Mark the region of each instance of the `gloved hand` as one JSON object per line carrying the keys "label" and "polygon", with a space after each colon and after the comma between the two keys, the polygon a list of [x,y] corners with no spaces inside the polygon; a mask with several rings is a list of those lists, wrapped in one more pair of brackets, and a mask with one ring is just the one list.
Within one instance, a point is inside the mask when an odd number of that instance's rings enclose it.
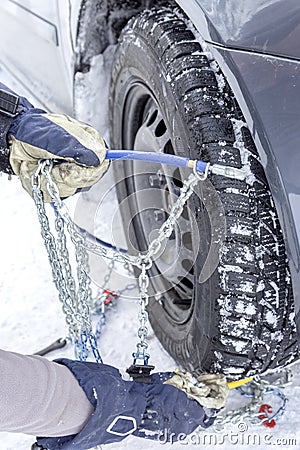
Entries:
{"label": "gloved hand", "polygon": [[[107,170],[109,163],[105,161],[106,147],[103,139],[95,129],[66,115],[56,114],[49,114],[42,110],[34,108],[25,98],[20,97],[19,104],[19,113],[13,120],[8,130],[9,160],[13,172],[18,175],[24,188],[31,194],[31,176],[37,169],[39,159],[52,159],[55,163],[51,173],[53,181],[57,184],[61,197],[67,197],[73,194],[80,188],[91,186],[98,181]],[[45,188],[45,184],[42,180],[42,187],[45,201],[52,201]]]}
{"label": "gloved hand", "polygon": [[191,433],[200,425],[205,428],[212,424],[213,418],[207,416],[203,408],[197,401],[189,399],[184,391],[163,383],[173,375],[173,373],[157,373],[152,375],[152,384],[147,384],[130,381],[124,381],[117,369],[108,365],[62,359],[55,361],[67,366],[72,372],[85,392],[95,410],[84,427],[77,435],[53,438],[38,438],[37,444],[48,450],[82,450],[89,449],[97,445],[119,442],[127,436],[132,434],[136,436],[154,440],[170,438],[171,433],[175,433],[171,438],[174,442],[180,433],[187,435]]}

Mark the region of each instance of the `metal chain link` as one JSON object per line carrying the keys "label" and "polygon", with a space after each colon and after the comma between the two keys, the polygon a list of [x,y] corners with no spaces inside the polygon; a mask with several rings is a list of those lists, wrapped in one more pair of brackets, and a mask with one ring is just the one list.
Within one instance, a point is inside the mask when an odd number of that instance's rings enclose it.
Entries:
{"label": "metal chain link", "polygon": [[105,275],[102,283],[98,290],[97,294],[93,297],[89,298],[91,299],[90,306],[92,312],[97,314],[101,309],[103,313],[104,313],[103,309],[105,297],[103,299],[103,291],[108,288],[108,284],[111,278],[113,271],[115,267],[115,258],[111,259],[107,267],[107,272]]}
{"label": "metal chain link", "polygon": [[41,232],[47,251],[52,270],[54,282],[58,290],[60,299],[62,303],[64,312],[66,317],[66,321],[70,329],[71,336],[76,329],[76,323],[74,317],[74,305],[72,297],[70,295],[70,291],[73,289],[68,289],[67,281],[63,276],[63,270],[61,260],[57,255],[55,240],[51,232],[48,219],[46,214],[42,195],[35,185],[33,188],[33,196],[37,209],[38,216],[41,226]]}
{"label": "metal chain link", "polygon": [[192,194],[195,187],[199,181],[204,179],[193,173],[184,181],[178,198],[172,207],[168,218],[160,228],[158,231],[158,237],[152,240],[148,247],[146,254],[139,254],[136,256],[129,255],[120,251],[102,246],[93,242],[87,237],[84,245],[87,250],[97,255],[105,258],[112,259],[117,262],[127,263],[142,270],[142,265],[146,264],[147,271],[152,263],[153,259],[159,251],[164,240],[170,237],[177,221],[180,217],[186,203]]}
{"label": "metal chain link", "polygon": [[[228,424],[237,424],[241,422],[252,424],[260,425],[265,422],[278,421],[285,412],[288,400],[282,390],[291,383],[292,373],[290,369],[286,369],[277,375],[275,380],[271,382],[266,378],[258,376],[245,387],[241,387],[237,389],[241,395],[251,398],[250,402],[239,408],[228,411],[224,410],[223,413],[219,414],[212,426],[212,430],[216,432],[222,432]],[[269,417],[265,417],[259,410],[259,408],[264,402],[264,397],[271,394],[277,396],[281,401],[281,405],[274,414]]]}
{"label": "metal chain link", "polygon": [[191,195],[193,194],[195,186],[198,184],[199,180],[203,181],[205,179],[193,173],[183,183],[183,185],[180,190],[180,194],[176,201],[172,206],[169,216],[159,229],[157,238],[153,239],[149,245],[147,251],[145,255],[139,255],[139,262],[137,266],[141,269],[144,264],[146,265],[146,269],[149,270],[154,260],[154,257],[159,253],[162,244],[164,240],[170,237],[175,227],[177,221],[180,217],[182,215],[183,209]]}
{"label": "metal chain link", "polygon": [[[40,161],[39,166],[31,181],[34,200],[36,204],[41,225],[42,233],[52,269],[54,279],[64,311],[71,335],[75,341],[75,354],[81,359],[86,359],[88,354],[87,341],[99,361],[101,359],[97,346],[96,339],[92,332],[90,314],[90,309],[99,311],[99,301],[92,300],[90,282],[88,274],[88,251],[111,260],[108,268],[108,272],[104,279],[104,283],[108,283],[116,262],[122,262],[129,273],[132,273],[131,265],[138,267],[141,271],[138,281],[140,293],[139,303],[140,307],[137,351],[134,355],[139,359],[143,358],[146,365],[149,358],[147,351],[148,345],[146,341],[148,332],[147,326],[148,316],[147,312],[149,277],[147,273],[161,248],[163,241],[171,235],[187,201],[190,197],[196,184],[205,178],[195,171],[188,179],[184,181],[178,198],[172,207],[168,218],[158,231],[158,237],[150,242],[147,253],[133,256],[94,243],[85,238],[71,219],[66,206],[60,198],[58,189],[51,177],[52,162],[48,160]],[[46,179],[46,188],[55,205],[55,224],[57,235],[56,241],[51,232],[41,192],[41,175]],[[71,240],[75,247],[77,266],[78,289],[76,293],[76,286],[69,261],[69,255],[66,244],[65,225],[69,233]],[[105,313],[102,306],[102,324],[105,322]],[[131,284],[121,291],[133,288]]]}
{"label": "metal chain link", "polygon": [[[149,358],[147,338],[148,332],[148,314],[147,309],[149,298],[148,289],[150,282],[148,272],[162,247],[163,242],[171,236],[177,221],[180,217],[186,204],[198,182],[206,179],[207,173],[201,175],[195,171],[183,183],[179,196],[172,207],[168,218],[158,230],[158,236],[151,241],[146,252],[135,256],[129,255],[114,248],[110,248],[96,244],[84,236],[71,219],[66,207],[60,198],[58,189],[51,177],[52,164],[49,160],[40,161],[39,166],[31,181],[33,196],[36,206],[42,234],[52,269],[54,281],[57,288],[71,336],[75,342],[76,356],[83,361],[87,358],[89,345],[97,362],[102,362],[97,345],[97,340],[105,323],[106,297],[105,290],[113,272],[116,262],[121,262],[131,277],[133,273],[132,265],[141,270],[138,280],[140,309],[138,316],[139,323],[138,334],[138,341],[134,358],[138,363],[147,365]],[[267,420],[277,420],[284,414],[287,400],[281,389],[290,381],[291,372],[287,370],[272,383],[263,378],[257,377],[246,388],[239,388],[241,394],[251,398],[251,402],[240,408],[229,411],[225,411],[217,417],[212,428],[217,432],[222,431],[226,425],[243,421],[253,424],[260,424]],[[109,259],[108,271],[104,278],[100,297],[92,298],[91,282],[88,272],[88,251]],[[58,239],[55,239],[50,229],[41,190],[41,175],[45,177],[47,190],[55,205],[55,227]],[[274,394],[281,399],[282,404],[272,417],[262,419],[257,411],[266,394]],[[75,248],[78,286],[77,290],[70,263],[65,232],[65,225]],[[95,336],[92,330],[90,315],[90,310],[100,315]],[[137,286],[133,282],[117,292],[118,297],[128,290],[133,289]],[[108,307],[114,306],[113,300]]]}
{"label": "metal chain link", "polygon": [[137,257],[121,253],[116,250],[112,251],[92,242],[85,241],[86,249],[95,254],[117,261],[121,261],[125,264],[135,266],[141,270],[138,280],[140,295],[139,297],[140,311],[138,316],[139,322],[138,334],[139,340],[136,351],[133,355],[135,360],[147,364],[150,356],[147,351],[148,345],[146,341],[148,332],[147,326],[148,318],[147,308],[149,296],[148,294],[149,278],[147,272],[151,268],[154,260],[161,248],[163,242],[170,237],[175,227],[177,221],[181,216],[184,207],[194,191],[195,186],[206,178],[195,172],[189,176],[187,180],[184,180],[182,188],[180,190],[180,194],[176,201],[172,207],[168,218],[163,224],[158,231],[158,236],[151,241],[145,254],[139,253]]}
{"label": "metal chain link", "polygon": [[[111,279],[116,262],[114,257],[114,259],[110,259],[107,270],[102,283],[97,291],[96,295],[90,297],[90,310],[92,314],[98,317],[95,329],[95,335],[97,340],[99,339],[102,333],[102,330],[106,323],[106,315],[107,311],[115,307],[116,299],[123,296],[127,292],[136,288],[137,287],[136,283],[129,283],[124,287],[116,291],[109,290],[109,283]],[[134,274],[128,262],[126,260],[123,265],[129,276],[131,278]]]}
{"label": "metal chain link", "polygon": [[[34,202],[35,202],[41,227],[41,232],[45,245],[52,270],[53,277],[65,315],[71,339],[75,346],[75,354],[78,359],[82,360],[86,360],[88,355],[88,344],[92,350],[96,361],[101,363],[102,361],[92,329],[88,300],[91,293],[90,280],[87,270],[88,255],[84,245],[84,237],[77,232],[66,207],[60,198],[58,189],[51,177],[52,162],[48,160],[40,161],[37,171],[31,178],[31,184]],[[55,226],[57,237],[55,238],[51,231],[41,190],[41,182],[42,176],[44,176],[47,191],[54,202],[55,208]],[[75,281],[69,259],[69,255],[66,243],[65,224],[74,245],[77,264],[77,291]]]}
{"label": "metal chain link", "polygon": [[139,340],[136,351],[133,355],[135,363],[147,365],[150,357],[148,350],[148,345],[147,341],[148,329],[146,325],[148,322],[148,315],[147,308],[149,299],[148,290],[150,282],[148,272],[151,268],[155,259],[161,248],[163,242],[170,237],[175,227],[177,221],[180,217],[183,211],[183,208],[194,191],[194,188],[201,179],[196,173],[190,175],[188,179],[183,182],[183,186],[180,190],[180,194],[176,201],[172,206],[168,219],[164,222],[158,231],[158,236],[150,242],[146,254],[139,254],[136,266],[141,270],[138,281],[140,295],[139,296],[140,311],[138,316],[139,322],[138,334]]}
{"label": "metal chain link", "polygon": [[143,363],[147,365],[150,357],[149,353],[147,352],[148,346],[147,340],[148,330],[147,326],[148,320],[148,314],[147,309],[149,299],[148,290],[149,285],[150,281],[147,272],[146,264],[142,264],[142,269],[138,279],[139,289],[140,292],[139,299],[140,310],[138,316],[139,324],[138,333],[139,341],[137,344],[137,348],[133,355],[135,363]]}

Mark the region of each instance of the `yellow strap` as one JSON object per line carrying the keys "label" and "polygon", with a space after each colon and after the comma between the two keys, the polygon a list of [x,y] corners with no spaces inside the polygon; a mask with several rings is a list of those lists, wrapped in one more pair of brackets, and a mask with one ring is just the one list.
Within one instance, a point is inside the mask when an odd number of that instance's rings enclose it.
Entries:
{"label": "yellow strap", "polygon": [[234,389],[243,385],[253,380],[253,377],[249,377],[249,378],[239,380],[230,382],[228,382],[228,388],[230,389]]}

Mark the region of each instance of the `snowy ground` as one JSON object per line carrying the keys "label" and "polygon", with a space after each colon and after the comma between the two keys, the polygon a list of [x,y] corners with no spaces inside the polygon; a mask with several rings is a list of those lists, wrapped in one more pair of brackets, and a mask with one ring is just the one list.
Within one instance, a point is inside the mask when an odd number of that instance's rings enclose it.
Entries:
{"label": "snowy ground", "polygon": [[[61,336],[66,336],[67,331],[56,291],[52,282],[51,272],[40,234],[39,226],[33,202],[21,187],[17,179],[8,181],[6,176],[1,176],[0,182],[2,219],[0,223],[0,246],[1,250],[0,271],[1,309],[0,330],[1,348],[30,354],[46,346]],[[217,435],[206,433],[178,443],[142,441],[137,438],[129,438],[118,445],[108,445],[101,448],[132,450],[169,449],[218,448],[226,450],[238,448],[267,449],[271,446],[289,449],[300,448],[300,419],[298,414],[300,397],[300,366],[293,366],[294,377],[292,384],[284,390],[289,399],[285,414],[273,429],[241,423],[228,427],[221,433]],[[134,298],[136,292],[131,292],[130,298],[121,298],[114,311],[109,311],[107,324],[104,330],[99,344],[104,361],[124,370],[131,364],[131,353],[135,350],[138,306]],[[82,196],[75,197],[68,201],[69,206],[80,224],[90,229],[94,227],[94,220],[101,224],[98,231],[104,239],[109,240],[113,237],[119,245],[123,242],[120,220],[117,212],[115,196],[112,190],[112,177],[110,171],[94,189],[92,195],[93,202],[86,202]],[[151,331],[149,339],[151,363],[155,365],[157,370],[171,370],[176,366],[173,360],[163,350]],[[29,450],[34,438],[23,435],[0,433],[0,450]],[[107,263],[100,259],[92,259],[93,278],[100,286],[107,268]],[[116,270],[107,288],[117,289],[132,281],[124,276],[121,270]],[[62,356],[73,357],[73,350],[70,346],[60,351],[50,354],[50,359]],[[230,404],[238,405],[245,401],[233,392],[230,399]],[[276,406],[276,398],[266,398],[266,402]]]}

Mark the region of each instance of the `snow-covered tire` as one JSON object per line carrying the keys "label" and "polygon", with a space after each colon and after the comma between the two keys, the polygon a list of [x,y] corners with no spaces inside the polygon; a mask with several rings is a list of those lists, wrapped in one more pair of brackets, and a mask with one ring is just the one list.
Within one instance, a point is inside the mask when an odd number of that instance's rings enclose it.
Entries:
{"label": "snow-covered tire", "polygon": [[[167,9],[151,9],[143,12],[131,20],[122,33],[113,64],[110,102],[111,148],[136,148],[135,138],[142,127],[152,138],[155,134],[161,144],[165,132],[164,151],[182,155],[185,148],[186,156],[236,168],[246,167],[250,174],[245,181],[214,175],[203,185],[201,195],[196,193],[189,202],[189,211],[196,220],[200,236],[199,247],[194,257],[193,267],[189,267],[185,283],[192,289],[189,303],[180,302],[181,286],[172,288],[164,295],[151,298],[148,309],[152,326],[161,343],[180,365],[196,373],[204,371],[225,373],[230,380],[284,366],[298,358],[292,289],[282,233],[266,178],[251,135],[231,90],[219,67],[203,44],[199,43],[191,25],[181,14]],[[137,219],[137,204],[131,199],[136,187],[141,185],[135,178],[132,163],[119,163],[114,166],[118,184],[118,192],[125,228],[131,223],[128,239],[129,249],[146,247],[141,224]],[[218,265],[208,279],[198,282],[214,236],[214,216],[220,212],[225,214],[226,233],[218,251]],[[218,193],[215,212],[208,211],[209,196]],[[156,275],[159,271],[156,265],[152,272],[153,277],[152,288],[157,293]]]}

